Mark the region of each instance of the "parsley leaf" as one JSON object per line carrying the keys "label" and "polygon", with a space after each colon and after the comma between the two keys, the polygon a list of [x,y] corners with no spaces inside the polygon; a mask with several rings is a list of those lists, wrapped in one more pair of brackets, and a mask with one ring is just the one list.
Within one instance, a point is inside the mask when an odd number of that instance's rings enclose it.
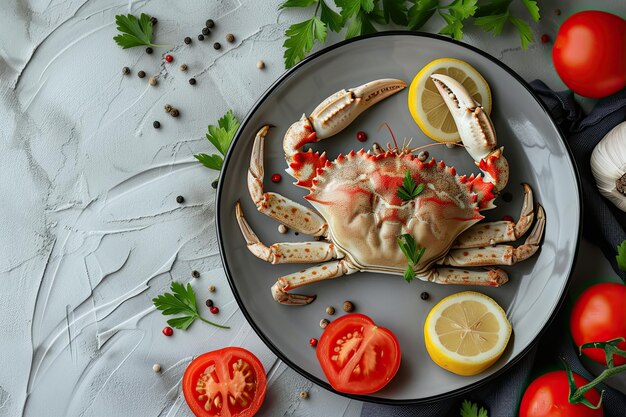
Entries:
{"label": "parsley leaf", "polygon": [[626,240],[619,245],[618,244],[617,251],[618,253],[616,257],[618,268],[623,271],[626,271]]}
{"label": "parsley leaf", "polygon": [[113,38],[116,43],[124,49],[131,48],[137,46],[160,46],[152,43],[153,33],[153,26],[150,15],[142,13],[139,19],[132,14],[115,16],[115,21],[117,25],[117,30],[123,33],[117,35]]}
{"label": "parsley leaf", "polygon": [[534,0],[522,0],[522,2],[529,12],[534,22],[538,22],[540,18],[539,8],[536,1]]}
{"label": "parsley leaf", "polygon": [[288,69],[303,59],[312,48],[315,40],[317,40],[323,44],[326,40],[326,25],[318,18],[315,16],[310,19],[290,26],[285,33],[287,37],[283,45],[286,48],[284,54],[285,64]]}
{"label": "parsley leaf", "polygon": [[501,14],[507,12],[512,0],[490,0],[490,3],[480,5],[474,15],[474,17],[480,17]]}
{"label": "parsley leaf", "polygon": [[372,24],[369,19],[367,14],[363,11],[359,11],[355,18],[351,20],[346,31],[346,39],[358,36],[377,32],[376,28]]}
{"label": "parsley leaf", "polygon": [[343,27],[343,17],[337,13],[328,6],[324,0],[320,0],[321,9],[320,20],[332,31],[337,33],[340,32]]}
{"label": "parsley leaf", "polygon": [[196,302],[195,293],[189,282],[186,287],[181,283],[175,281],[171,283],[172,293],[165,293],[158,296],[152,300],[155,307],[162,312],[163,315],[171,315],[182,314],[182,316],[170,319],[166,322],[171,326],[178,329],[185,330],[197,319],[217,327],[228,329],[230,327],[211,322],[200,316]]}
{"label": "parsley leaf", "polygon": [[424,247],[417,249],[417,245],[415,239],[409,234],[401,234],[397,239],[397,243],[407,259],[407,267],[404,274],[404,277],[407,282],[411,282],[415,275],[415,270],[421,258],[425,252],[426,248]]}
{"label": "parsley leaf", "polygon": [[440,13],[440,14],[448,24],[440,30],[438,34],[445,34],[450,36],[456,40],[462,40],[463,31],[462,33],[463,23],[455,16],[450,14]]}
{"label": "parsley leaf", "polygon": [[407,10],[406,5],[404,0],[382,0],[383,8],[383,14],[385,23],[389,23],[390,19],[394,23],[400,25],[406,26],[408,23],[407,14]]}
{"label": "parsley leaf", "polygon": [[375,6],[375,0],[361,0],[361,7],[365,12],[369,13],[373,11]]}
{"label": "parsley leaf", "polygon": [[509,19],[512,24],[516,27],[519,33],[520,37],[521,45],[523,49],[528,49],[528,44],[534,41],[533,35],[530,27],[527,22],[519,18],[510,15]]}
{"label": "parsley leaf", "polygon": [[361,0],[335,0],[335,2],[341,9],[341,14],[344,18],[344,22],[351,17],[355,15],[360,11],[361,7]]}
{"label": "parsley leaf", "polygon": [[[218,125],[209,125],[206,137],[213,146],[223,155],[225,155],[235,134],[241,124],[234,115],[231,109],[222,117],[218,121]],[[209,155],[205,154],[198,154],[193,156],[200,161],[207,168],[220,171],[223,164],[223,159],[220,155],[216,154]]]}
{"label": "parsley leaf", "polygon": [[408,25],[409,29],[414,30],[418,30],[430,19],[437,9],[439,5],[439,0],[413,0],[414,2],[413,6],[408,10]]}
{"label": "parsley leaf", "polygon": [[284,8],[295,7],[307,7],[312,5],[314,4],[319,0],[288,0],[283,3],[283,4],[279,6],[279,10]]}
{"label": "parsley leaf", "polygon": [[424,184],[417,185],[411,176],[410,172],[411,171],[407,170],[403,179],[402,185],[398,187],[396,195],[405,201],[409,201],[416,197],[424,190],[425,186]]}
{"label": "parsley leaf", "polygon": [[488,413],[486,409],[482,407],[479,410],[477,404],[467,400],[464,400],[461,406],[460,415],[462,417],[488,417]]}
{"label": "parsley leaf", "polygon": [[508,10],[501,14],[497,14],[495,15],[478,17],[474,20],[474,24],[482,28],[485,32],[491,32],[495,36],[500,34],[509,18],[509,14]]}
{"label": "parsley leaf", "polygon": [[448,9],[452,15],[461,20],[463,20],[473,16],[477,8],[476,4],[478,0],[456,0],[448,6]]}

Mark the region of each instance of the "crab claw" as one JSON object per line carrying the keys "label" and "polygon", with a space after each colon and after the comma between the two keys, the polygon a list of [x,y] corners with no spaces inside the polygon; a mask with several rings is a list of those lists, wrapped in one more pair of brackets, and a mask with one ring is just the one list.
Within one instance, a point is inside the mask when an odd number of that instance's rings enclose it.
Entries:
{"label": "crab claw", "polygon": [[485,175],[486,180],[493,183],[497,192],[507,185],[509,174],[508,163],[502,154],[502,148],[497,148],[497,141],[493,125],[489,117],[480,105],[474,101],[465,88],[453,78],[440,74],[432,74],[431,78],[452,115],[465,148]]}

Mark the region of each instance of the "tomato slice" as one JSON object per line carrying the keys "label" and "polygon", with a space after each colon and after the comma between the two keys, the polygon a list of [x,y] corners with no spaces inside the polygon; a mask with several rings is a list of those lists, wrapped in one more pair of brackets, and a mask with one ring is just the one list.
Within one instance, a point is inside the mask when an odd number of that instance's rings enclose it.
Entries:
{"label": "tomato slice", "polygon": [[369,317],[361,314],[349,314],[335,320],[328,325],[321,337],[316,350],[317,356],[324,373],[332,387],[338,391],[351,394],[367,394],[375,392],[386,386],[395,375],[400,365],[401,355],[398,340],[392,332],[385,328],[377,326]]}
{"label": "tomato slice", "polygon": [[261,363],[255,355],[245,349],[237,347],[228,347],[200,355],[191,362],[185,371],[182,382],[183,391],[186,401],[194,415],[198,417],[253,417],[259,409],[264,399],[266,391],[266,378],[264,369]]}

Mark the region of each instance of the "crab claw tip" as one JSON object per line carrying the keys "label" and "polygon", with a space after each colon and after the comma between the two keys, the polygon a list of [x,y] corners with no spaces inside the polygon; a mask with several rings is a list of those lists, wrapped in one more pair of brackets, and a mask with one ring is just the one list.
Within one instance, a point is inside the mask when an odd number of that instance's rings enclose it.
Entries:
{"label": "crab claw tip", "polygon": [[472,98],[461,84],[453,78],[442,74],[432,74],[430,77],[448,106],[450,109],[450,105],[458,109],[475,109],[478,105]]}

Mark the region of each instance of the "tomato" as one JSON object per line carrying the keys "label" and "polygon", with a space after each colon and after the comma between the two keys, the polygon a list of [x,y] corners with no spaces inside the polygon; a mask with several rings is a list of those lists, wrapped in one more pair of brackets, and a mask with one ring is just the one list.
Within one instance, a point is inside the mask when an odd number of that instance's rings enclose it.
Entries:
{"label": "tomato", "polygon": [[[570,328],[575,344],[579,346],[584,343],[606,341],[620,337],[626,338],[626,285],[615,283],[600,283],[589,288],[576,300],[570,319]],[[604,350],[597,348],[587,348],[582,351],[594,361],[606,365]],[[626,358],[614,354],[614,365],[626,364]],[[617,346],[621,349],[626,349],[626,342],[622,342]]]}
{"label": "tomato", "polygon": [[394,334],[385,328],[377,326],[369,317],[361,314],[348,314],[333,321],[327,326],[319,340],[316,353],[323,371],[332,387],[338,391],[351,394],[368,394],[380,390],[394,377],[399,367],[401,357],[399,343]]}
{"label": "tomato", "polygon": [[605,97],[622,89],[626,84],[626,21],[620,17],[609,13],[598,11],[584,11],[575,14],[566,19],[559,29],[552,51],[553,63],[558,74],[564,83],[573,91],[583,96],[595,98]]}
{"label": "tomato", "polygon": [[[543,375],[536,379],[529,385],[524,394],[521,401],[519,417],[603,417],[603,410],[602,406],[595,410],[583,404],[572,404],[568,403],[569,387],[566,371],[554,371]],[[585,393],[585,398],[594,405],[598,403],[601,397],[598,392],[595,388]],[[574,372],[574,380],[577,387],[587,384],[587,380]]]}
{"label": "tomato", "polygon": [[250,352],[244,349],[236,347],[229,347],[200,355],[191,362],[185,371],[182,382],[183,391],[186,401],[194,415],[198,417],[250,417],[256,414],[264,399],[266,391],[266,378],[264,368],[258,359]]}

